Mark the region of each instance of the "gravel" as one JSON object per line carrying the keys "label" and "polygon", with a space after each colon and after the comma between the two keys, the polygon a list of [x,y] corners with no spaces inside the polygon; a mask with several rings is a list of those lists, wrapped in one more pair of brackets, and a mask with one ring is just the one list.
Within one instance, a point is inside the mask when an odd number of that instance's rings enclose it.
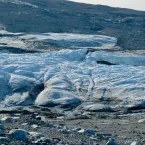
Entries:
{"label": "gravel", "polygon": [[[38,116],[44,114],[40,110],[35,108],[35,112],[31,113],[18,113],[0,114],[0,119],[7,117],[15,118],[16,116],[18,117],[11,122],[12,123],[8,123],[1,121],[0,127],[3,128],[4,134],[0,136],[0,143],[3,143],[13,145],[30,145],[49,144],[49,145],[53,144],[66,145],[66,144],[71,145],[75,144],[76,145],[105,145],[139,145],[144,143],[145,133],[145,127],[144,122],[138,122],[138,120],[144,119],[145,115],[144,111],[130,112],[123,112],[105,113],[98,112],[93,114],[90,119],[83,119],[65,120],[65,116],[63,120],[59,119],[60,114],[56,115],[55,118],[52,115],[48,116],[44,115],[45,119],[45,122],[41,120]],[[46,110],[50,113],[51,111]],[[31,127],[36,126],[38,127]]]}

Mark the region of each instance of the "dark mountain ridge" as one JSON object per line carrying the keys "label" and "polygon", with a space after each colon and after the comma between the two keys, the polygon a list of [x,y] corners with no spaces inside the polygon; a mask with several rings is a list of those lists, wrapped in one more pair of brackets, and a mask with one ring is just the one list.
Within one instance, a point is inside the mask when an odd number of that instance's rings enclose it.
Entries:
{"label": "dark mountain ridge", "polygon": [[107,35],[119,38],[118,39],[118,43],[123,49],[128,50],[145,50],[145,11],[138,11],[129,9],[117,8],[113,8],[108,6],[96,5],[85,4],[62,0],[36,0],[38,1],[30,0],[20,0],[22,1],[14,0],[4,1],[0,0],[0,23],[5,27],[7,31],[14,32],[38,33],[50,32],[63,33],[61,32],[72,33],[95,34]]}

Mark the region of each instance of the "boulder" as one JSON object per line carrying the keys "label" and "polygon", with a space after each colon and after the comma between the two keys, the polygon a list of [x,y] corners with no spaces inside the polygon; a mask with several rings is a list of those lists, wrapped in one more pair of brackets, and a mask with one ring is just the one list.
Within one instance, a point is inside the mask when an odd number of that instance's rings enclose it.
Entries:
{"label": "boulder", "polygon": [[38,120],[42,120],[40,121],[46,122],[47,120],[45,116],[36,116],[37,121]]}
{"label": "boulder", "polygon": [[70,131],[66,129],[59,129],[59,131],[63,134],[70,134]]}
{"label": "boulder", "polygon": [[12,140],[6,137],[0,137],[0,143],[10,143],[11,141]]}
{"label": "boulder", "polygon": [[145,119],[141,119],[137,121],[139,122],[137,123],[145,123]]}
{"label": "boulder", "polygon": [[23,123],[20,125],[25,126],[29,125],[27,124],[29,123]]}
{"label": "boulder", "polygon": [[5,134],[3,130],[0,129],[0,136],[4,135]]}
{"label": "boulder", "polygon": [[49,139],[44,137],[42,137],[36,141],[35,140],[35,144],[51,144],[53,142]]}
{"label": "boulder", "polygon": [[130,144],[132,145],[141,145],[139,142],[135,141]]}
{"label": "boulder", "polygon": [[83,129],[79,128],[75,128],[71,130],[74,132],[77,132]]}
{"label": "boulder", "polygon": [[96,134],[96,130],[90,129],[86,129],[85,132],[86,134],[91,135],[95,135]]}
{"label": "boulder", "polygon": [[11,117],[5,117],[1,119],[1,122],[6,123],[12,123],[13,122],[13,118]]}
{"label": "boulder", "polygon": [[85,129],[82,129],[76,132],[80,133],[84,133],[85,131]]}
{"label": "boulder", "polygon": [[0,129],[3,130],[4,130],[4,125],[0,124]]}
{"label": "boulder", "polygon": [[45,137],[44,136],[42,133],[34,132],[29,132],[30,136],[29,134],[30,138],[40,139],[41,137]]}
{"label": "boulder", "polygon": [[114,139],[110,139],[106,144],[107,145],[118,145]]}
{"label": "boulder", "polygon": [[39,126],[35,124],[34,124],[30,126],[34,129],[40,128],[39,127]]}
{"label": "boulder", "polygon": [[11,137],[17,140],[19,140],[24,141],[28,139],[28,137],[29,133],[27,131],[20,129],[12,129],[9,133]]}

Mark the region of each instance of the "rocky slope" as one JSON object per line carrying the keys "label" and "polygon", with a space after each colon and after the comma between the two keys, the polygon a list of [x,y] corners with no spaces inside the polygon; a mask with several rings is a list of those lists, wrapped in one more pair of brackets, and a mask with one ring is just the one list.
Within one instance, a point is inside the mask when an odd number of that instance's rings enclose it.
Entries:
{"label": "rocky slope", "polygon": [[63,0],[36,0],[38,1],[30,0],[0,0],[0,21],[1,27],[11,32],[41,33],[54,32],[59,33],[65,32],[70,33],[97,34],[101,34],[109,36],[118,37],[118,43],[123,49],[128,50],[144,50],[145,43],[144,39],[145,31],[145,20],[144,18],[145,12],[138,11],[127,9],[113,8],[105,6],[96,5],[92,5],[77,3],[72,2]]}

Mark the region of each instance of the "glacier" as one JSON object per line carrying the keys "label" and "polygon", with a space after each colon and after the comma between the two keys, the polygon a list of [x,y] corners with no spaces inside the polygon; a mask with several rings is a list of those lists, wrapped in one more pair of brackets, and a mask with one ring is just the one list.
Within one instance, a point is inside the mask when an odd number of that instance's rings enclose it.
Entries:
{"label": "glacier", "polygon": [[91,48],[99,50],[110,49],[116,45],[117,39],[113,37],[98,35],[77,34],[67,33],[40,33],[42,34],[15,33],[9,32],[5,30],[1,30],[0,33],[0,49],[5,50],[3,51],[7,52],[11,50],[9,49],[16,48],[15,51],[19,49],[24,50],[32,50],[44,52],[48,51],[49,53],[50,49],[53,49],[54,51],[61,48],[62,49],[77,49],[82,48],[80,49],[87,48]]}
{"label": "glacier", "polygon": [[[142,55],[122,53],[119,51],[112,51],[113,47],[116,47],[117,39],[109,36],[80,34],[56,33],[30,34],[8,32],[5,30],[0,30],[0,48],[5,48],[5,52],[1,50],[0,61],[0,107],[25,106],[29,106],[33,105],[49,107],[72,108],[76,108],[77,110],[94,111],[110,111],[114,109],[137,107],[144,108],[145,104],[145,56]],[[50,45],[54,44],[62,48],[58,50],[48,51],[46,50],[33,53],[10,53],[8,50],[12,47],[18,49],[32,49],[34,42],[44,43]],[[90,51],[92,47],[92,51]]]}
{"label": "glacier", "polygon": [[[134,107],[138,106],[145,107],[145,56],[122,55],[118,53],[109,52],[101,51],[90,52],[86,49],[79,49],[77,50],[63,50],[44,53],[33,53],[19,54],[1,53],[0,58],[0,101],[1,107],[20,106],[35,105],[49,107],[53,107],[58,106],[62,108],[67,108],[69,107],[93,111],[97,110],[101,108],[105,109],[110,108],[123,108]],[[112,63],[114,65],[109,65],[97,63],[99,61],[104,61]],[[111,100],[111,104],[103,104],[104,101],[109,99]]]}

